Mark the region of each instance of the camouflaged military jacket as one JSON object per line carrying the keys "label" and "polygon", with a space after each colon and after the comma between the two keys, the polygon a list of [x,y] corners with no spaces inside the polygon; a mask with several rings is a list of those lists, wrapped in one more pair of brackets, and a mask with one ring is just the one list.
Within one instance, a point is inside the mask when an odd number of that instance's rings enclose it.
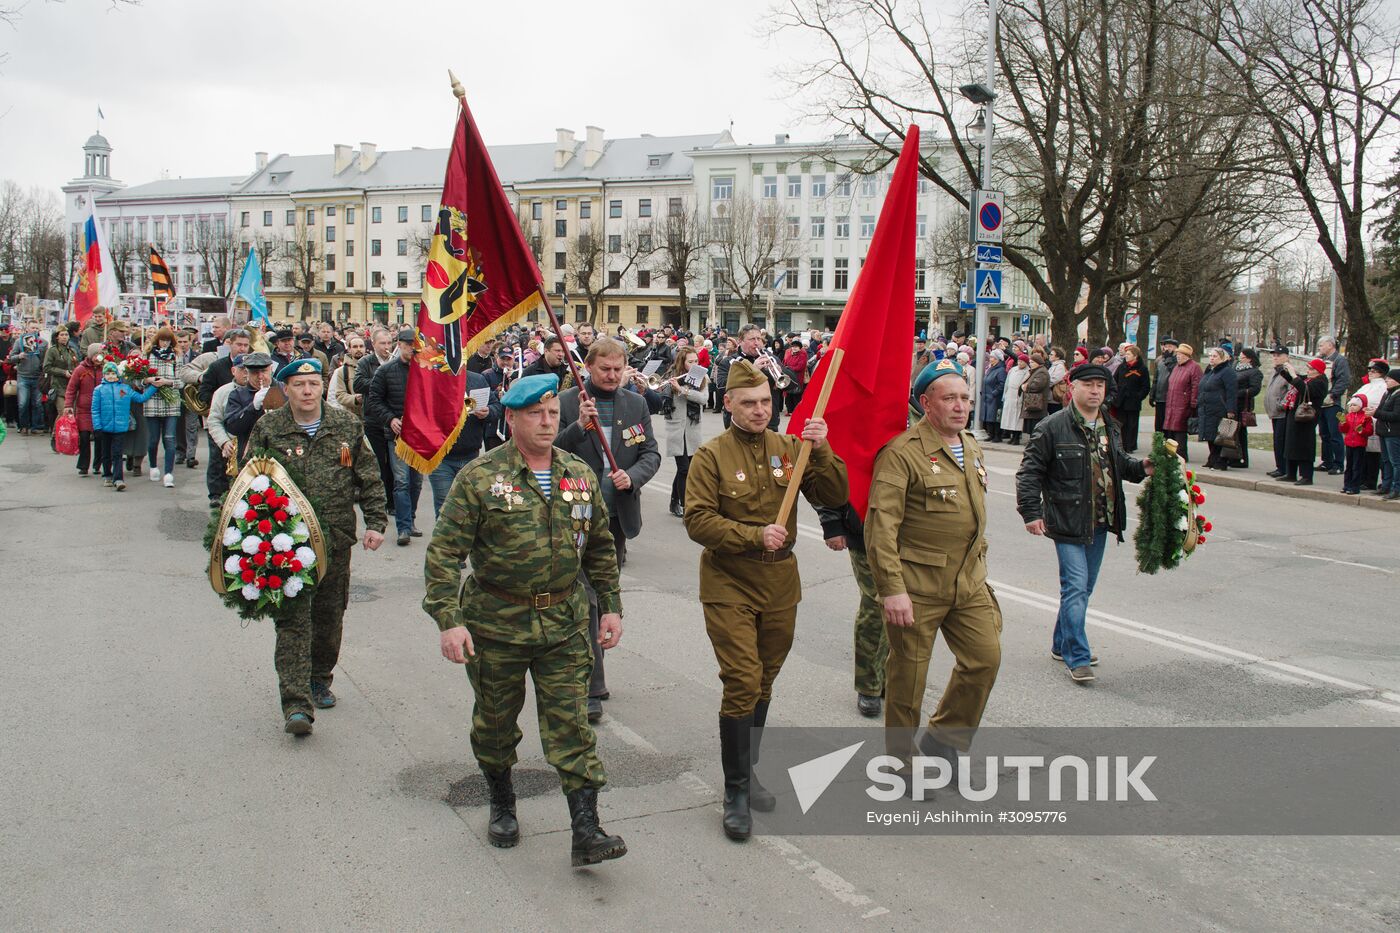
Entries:
{"label": "camouflaged military jacket", "polygon": [[[554,447],[549,501],[513,441],[496,448],[468,464],[458,474],[441,508],[425,560],[426,593],[422,606],[443,631],[463,624],[473,636],[512,644],[549,646],[575,635],[588,625],[588,600],[583,586],[577,585],[580,569],[585,570],[598,596],[601,613],[621,613],[619,574],[606,506],[594,472],[580,458]],[[521,597],[576,588],[568,598],[544,608],[515,604],[485,590],[479,581]],[[472,573],[462,583],[459,560],[470,559]]]}
{"label": "camouflaged military jacket", "polygon": [[[347,412],[323,405],[320,426],[314,438],[295,422],[288,404],[257,419],[249,438],[248,451],[267,449],[304,484],[303,492],[317,505],[317,517],[327,534],[332,548],[339,551],[352,547],[358,537],[354,504],[359,503],[368,529],[383,533],[386,527],[385,492],[374,455],[364,438],[362,422]],[[341,465],[348,458],[350,466]]]}

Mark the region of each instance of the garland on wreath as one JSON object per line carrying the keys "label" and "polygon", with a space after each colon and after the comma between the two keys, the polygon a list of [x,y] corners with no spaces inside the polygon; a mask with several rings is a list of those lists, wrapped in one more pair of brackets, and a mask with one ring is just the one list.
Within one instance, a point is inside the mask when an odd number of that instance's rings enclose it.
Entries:
{"label": "garland on wreath", "polygon": [[210,556],[208,571],[211,585],[229,608],[235,610],[241,618],[281,620],[289,616],[297,604],[308,601],[326,570],[326,546],[315,503],[306,496],[295,472],[264,450],[255,450],[233,482],[206,529],[204,545]]}
{"label": "garland on wreath", "polygon": [[1185,470],[1175,441],[1167,441],[1160,432],[1154,435],[1150,460],[1153,465],[1153,475],[1144,483],[1137,500],[1140,513],[1139,527],[1134,537],[1139,572],[1154,574],[1160,569],[1174,569],[1200,545],[1206,543],[1206,533],[1212,531],[1213,525],[1195,510],[1205,502],[1205,496],[1191,470]]}

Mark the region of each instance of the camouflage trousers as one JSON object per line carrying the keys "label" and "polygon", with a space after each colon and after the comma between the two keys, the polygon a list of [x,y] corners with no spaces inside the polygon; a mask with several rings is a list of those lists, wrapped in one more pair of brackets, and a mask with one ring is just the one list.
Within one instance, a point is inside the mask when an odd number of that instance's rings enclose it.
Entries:
{"label": "camouflage trousers", "polygon": [[475,640],[475,657],[468,657],[467,671],[475,696],[471,737],[472,751],[483,770],[495,772],[512,767],[518,760],[516,749],[523,736],[518,721],[524,705],[527,672],[533,682],[540,737],[547,761],[558,771],[565,794],[586,787],[599,788],[606,784],[606,775],[596,750],[596,735],[587,720],[587,693],[593,658],[585,628],[553,645],[517,645],[484,639]]}
{"label": "camouflage trousers", "polygon": [[856,691],[867,696],[884,696],[886,664],[889,652],[889,643],[877,590],[865,552],[854,548],[847,548],[853,572],[860,594],[860,599],[854,623],[854,683]]}
{"label": "camouflage trousers", "polygon": [[287,716],[295,712],[302,712],[314,719],[310,687],[312,680],[330,686],[340,651],[344,613],[348,605],[351,550],[327,554],[327,573],[312,592],[309,600],[294,599],[295,610],[289,617],[276,623],[275,667],[278,675],[283,715]]}

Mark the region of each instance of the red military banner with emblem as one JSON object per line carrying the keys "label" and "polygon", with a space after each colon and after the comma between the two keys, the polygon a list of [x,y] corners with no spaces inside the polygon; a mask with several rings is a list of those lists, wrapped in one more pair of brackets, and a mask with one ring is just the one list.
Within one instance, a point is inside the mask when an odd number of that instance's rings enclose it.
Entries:
{"label": "red military banner with emblem", "polygon": [[435,469],[453,446],[465,421],[466,363],[481,344],[543,305],[540,273],[471,114],[454,81],[461,105],[446,170],[444,186],[425,270],[422,311],[418,314],[415,354],[407,382],[401,432],[396,445],[396,455],[423,474]]}

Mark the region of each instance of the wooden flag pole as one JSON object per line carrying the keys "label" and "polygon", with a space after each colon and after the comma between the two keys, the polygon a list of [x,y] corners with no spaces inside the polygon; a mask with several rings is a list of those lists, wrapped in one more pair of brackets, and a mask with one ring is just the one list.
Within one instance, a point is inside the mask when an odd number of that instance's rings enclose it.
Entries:
{"label": "wooden flag pole", "polygon": [[[538,285],[538,290],[554,332],[565,349],[565,359],[571,371],[575,384],[579,388],[579,402],[588,400],[589,396],[574,358],[568,351],[568,345],[564,338],[561,324],[542,285]],[[592,422],[592,428],[596,434],[611,473],[619,469],[609,442],[607,434],[596,417]]]}
{"label": "wooden flag pole", "polygon": [[[801,447],[776,523],[785,527],[794,509],[802,478],[810,457],[812,446],[810,441],[804,440]],[[824,413],[844,355],[844,348],[833,349],[831,364],[826,371],[824,380],[816,403],[812,412],[811,418],[822,418]]]}

